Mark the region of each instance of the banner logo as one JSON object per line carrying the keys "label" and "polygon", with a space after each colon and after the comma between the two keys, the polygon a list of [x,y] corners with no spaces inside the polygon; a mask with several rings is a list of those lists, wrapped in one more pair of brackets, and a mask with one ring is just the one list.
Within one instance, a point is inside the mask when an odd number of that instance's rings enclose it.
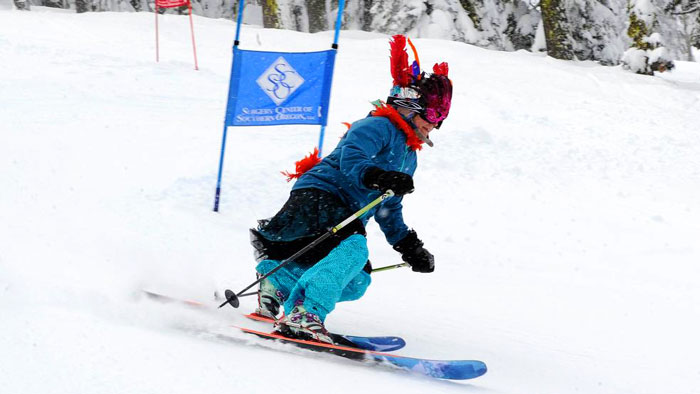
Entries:
{"label": "banner logo", "polygon": [[304,82],[304,78],[281,56],[270,65],[256,81],[259,86],[265,93],[271,99],[279,106],[301,86]]}

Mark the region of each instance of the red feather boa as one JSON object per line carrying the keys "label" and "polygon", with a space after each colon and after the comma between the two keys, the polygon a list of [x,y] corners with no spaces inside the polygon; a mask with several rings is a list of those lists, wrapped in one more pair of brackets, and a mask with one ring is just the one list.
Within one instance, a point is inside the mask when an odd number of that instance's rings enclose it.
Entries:
{"label": "red feather boa", "polygon": [[[407,138],[406,145],[410,147],[414,151],[422,149],[423,141],[419,139],[413,129],[401,116],[396,109],[390,106],[382,105],[372,112],[372,116],[379,116],[388,118],[395,126],[403,131]],[[315,148],[313,152],[295,163],[295,173],[285,172],[280,172],[287,177],[287,182],[298,178],[317,164],[321,162],[321,159],[318,155],[318,148]],[[346,126],[350,126],[346,122]]]}
{"label": "red feather boa", "polygon": [[406,144],[414,151],[421,150],[423,142],[416,134],[414,130],[402,117],[397,110],[390,106],[383,105],[372,112],[372,116],[380,116],[388,118],[395,126],[403,131],[407,138]]}

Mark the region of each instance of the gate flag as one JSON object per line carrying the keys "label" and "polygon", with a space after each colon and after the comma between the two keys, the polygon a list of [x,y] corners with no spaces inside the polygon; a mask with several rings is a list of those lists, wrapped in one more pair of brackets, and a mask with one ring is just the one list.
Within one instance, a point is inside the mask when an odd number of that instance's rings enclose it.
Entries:
{"label": "gate flag", "polygon": [[171,8],[184,6],[189,4],[189,0],[156,0],[156,5],[160,8]]}
{"label": "gate flag", "polygon": [[159,62],[159,35],[158,20],[159,8],[172,8],[186,6],[188,7],[188,11],[190,23],[192,40],[192,45],[193,49],[195,70],[198,70],[197,58],[192,15],[192,8],[190,0],[155,0],[155,7],[154,11],[155,17],[156,52],[156,61]]}
{"label": "gate flag", "polygon": [[227,126],[259,126],[297,124],[326,125],[336,50],[313,52],[271,52],[242,50],[235,46],[233,56],[233,62],[225,122]]}
{"label": "gate flag", "polygon": [[228,126],[259,126],[300,124],[321,125],[318,146],[318,157],[321,157],[325,129],[327,121],[333,72],[345,0],[338,0],[334,39],[330,50],[314,52],[278,52],[243,50],[239,49],[241,27],[245,0],[239,0],[231,73],[223,131],[214,205],[214,211],[218,213],[221,190],[223,168]]}

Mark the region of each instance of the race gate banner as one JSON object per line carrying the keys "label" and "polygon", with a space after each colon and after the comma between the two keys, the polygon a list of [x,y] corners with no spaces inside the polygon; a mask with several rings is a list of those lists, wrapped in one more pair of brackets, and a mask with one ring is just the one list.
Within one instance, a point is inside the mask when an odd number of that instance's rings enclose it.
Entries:
{"label": "race gate banner", "polygon": [[296,124],[326,125],[333,70],[336,50],[299,53],[239,50],[235,45],[233,52],[233,60],[225,122],[227,126],[258,126]]}
{"label": "race gate banner", "polygon": [[172,8],[176,7],[187,6],[189,2],[189,0],[156,0],[156,3],[157,7],[162,8]]}

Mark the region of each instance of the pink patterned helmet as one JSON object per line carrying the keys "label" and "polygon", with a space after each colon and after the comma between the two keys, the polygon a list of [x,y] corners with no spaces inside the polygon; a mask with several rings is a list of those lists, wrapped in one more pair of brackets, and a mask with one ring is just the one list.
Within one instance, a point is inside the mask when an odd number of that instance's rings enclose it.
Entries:
{"label": "pink patterned helmet", "polygon": [[439,127],[449,113],[451,105],[452,91],[452,84],[449,78],[445,75],[435,73],[418,81],[416,88],[420,95],[419,102],[423,110],[418,113],[427,121]]}
{"label": "pink patterned helmet", "polygon": [[[393,86],[387,99],[387,104],[408,109],[420,115],[423,119],[439,128],[443,120],[448,116],[451,104],[452,92],[452,84],[448,76],[449,68],[447,63],[434,64],[432,74],[422,73],[417,52],[410,39],[402,35],[395,35],[390,42],[390,63],[393,80]],[[412,49],[415,60],[409,65],[406,47],[407,42]]]}

